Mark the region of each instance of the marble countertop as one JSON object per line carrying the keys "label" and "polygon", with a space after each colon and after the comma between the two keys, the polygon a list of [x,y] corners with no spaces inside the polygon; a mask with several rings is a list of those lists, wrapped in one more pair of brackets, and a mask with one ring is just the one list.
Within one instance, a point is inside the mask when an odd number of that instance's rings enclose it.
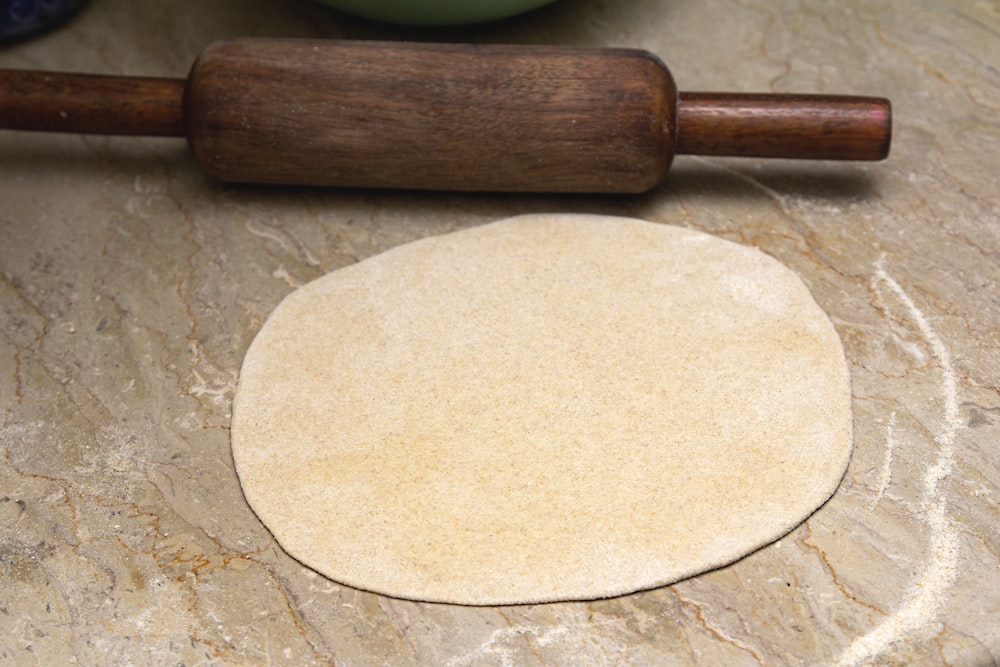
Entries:
{"label": "marble countertop", "polygon": [[[1000,268],[1000,37],[1000,8],[993,2],[912,0],[830,3],[814,1],[565,0],[521,19],[465,30],[413,31],[359,21],[305,2],[262,0],[190,2],[94,0],[66,26],[35,39],[0,48],[0,67],[181,77],[209,41],[236,34],[632,46],[652,50],[669,64],[681,89],[865,94],[891,97],[895,113],[894,147],[888,162],[865,164],[678,158],[668,182],[641,197],[480,195],[226,186],[202,175],[181,140],[0,133],[0,665],[417,665],[996,665],[1000,659]],[[357,591],[327,580],[285,555],[246,505],[229,451],[230,405],[243,353],[273,307],[297,285],[400,243],[517,214],[542,211],[613,213],[698,229],[762,249],[800,274],[841,333],[852,374],[856,446],[847,476],[833,499],[787,537],[728,567],[664,588],[597,602],[478,608],[414,603]]]}

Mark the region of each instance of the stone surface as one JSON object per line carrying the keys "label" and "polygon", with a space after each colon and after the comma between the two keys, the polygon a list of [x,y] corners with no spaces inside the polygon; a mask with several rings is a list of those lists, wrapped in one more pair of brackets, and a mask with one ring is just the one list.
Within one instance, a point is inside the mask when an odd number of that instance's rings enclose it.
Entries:
{"label": "stone surface", "polygon": [[[176,3],[97,0],[59,31],[0,50],[0,66],[182,77],[202,46],[224,35],[257,35],[564,43],[644,47],[665,59],[683,89],[883,94],[893,100],[896,120],[893,156],[881,165],[680,158],[665,185],[639,197],[506,196],[231,187],[204,178],[178,140],[0,134],[0,663],[109,665],[416,664],[992,665],[1000,659],[1000,468],[1000,312],[998,304],[1000,125],[1000,14],[994,2],[880,0],[863,3],[652,0],[565,0],[526,17],[475,29],[413,32],[362,22],[311,4],[262,0]],[[533,211],[574,211],[626,215],[695,228],[763,249],[802,275],[844,339],[853,380],[856,450],[843,486],[831,501],[792,534],[733,565],[663,589],[589,603],[473,608],[403,602],[335,585],[284,555],[247,507],[232,467],[227,430],[231,398],[242,356],[266,315],[297,284],[412,239]]]}

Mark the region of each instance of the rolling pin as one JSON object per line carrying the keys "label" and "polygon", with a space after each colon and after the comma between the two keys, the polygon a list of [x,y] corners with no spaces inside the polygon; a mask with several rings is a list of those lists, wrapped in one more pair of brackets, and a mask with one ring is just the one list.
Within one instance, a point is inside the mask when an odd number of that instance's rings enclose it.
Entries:
{"label": "rolling pin", "polygon": [[0,128],[78,133],[185,137],[197,162],[211,175],[224,181],[274,184],[477,191],[639,193],[654,187],[664,179],[675,154],[846,160],[883,160],[889,153],[892,111],[887,99],[849,96],[677,92],[671,73],[656,56],[642,50],[586,47],[478,45],[247,38],[222,40],[209,45],[196,60],[186,80],[8,70],[0,72]]}

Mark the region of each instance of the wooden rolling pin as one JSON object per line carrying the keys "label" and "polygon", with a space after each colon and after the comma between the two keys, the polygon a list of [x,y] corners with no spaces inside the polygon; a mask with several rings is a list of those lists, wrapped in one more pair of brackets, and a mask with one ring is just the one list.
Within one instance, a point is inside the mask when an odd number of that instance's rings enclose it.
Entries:
{"label": "wooden rolling pin", "polygon": [[194,156],[208,173],[224,181],[329,186],[454,190],[634,193],[648,190],[663,180],[675,154],[879,161],[888,155],[891,133],[890,103],[882,98],[811,95],[678,93],[669,70],[653,55],[640,50],[538,46],[455,45],[277,39],[230,39],[211,44],[196,60],[187,79],[137,78],[9,70],[0,72],[0,128],[81,133],[186,137]]}

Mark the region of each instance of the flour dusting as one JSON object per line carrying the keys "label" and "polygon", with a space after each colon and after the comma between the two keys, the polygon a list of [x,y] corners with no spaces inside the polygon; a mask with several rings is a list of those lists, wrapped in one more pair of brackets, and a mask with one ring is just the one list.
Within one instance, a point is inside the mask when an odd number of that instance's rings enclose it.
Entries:
{"label": "flour dusting", "polygon": [[929,532],[928,559],[923,569],[912,582],[899,608],[871,631],[855,640],[840,657],[836,664],[840,667],[848,667],[881,655],[912,632],[926,630],[935,619],[946,592],[956,578],[959,552],[959,532],[947,514],[947,498],[938,485],[951,474],[955,461],[954,445],[957,432],[964,426],[960,417],[956,377],[950,353],[926,317],[899,283],[886,272],[880,259],[871,284],[875,290],[888,289],[904,306],[930,348],[941,374],[941,394],[943,401],[943,413],[938,434],[933,438],[938,447],[936,461],[924,472],[921,504]]}

